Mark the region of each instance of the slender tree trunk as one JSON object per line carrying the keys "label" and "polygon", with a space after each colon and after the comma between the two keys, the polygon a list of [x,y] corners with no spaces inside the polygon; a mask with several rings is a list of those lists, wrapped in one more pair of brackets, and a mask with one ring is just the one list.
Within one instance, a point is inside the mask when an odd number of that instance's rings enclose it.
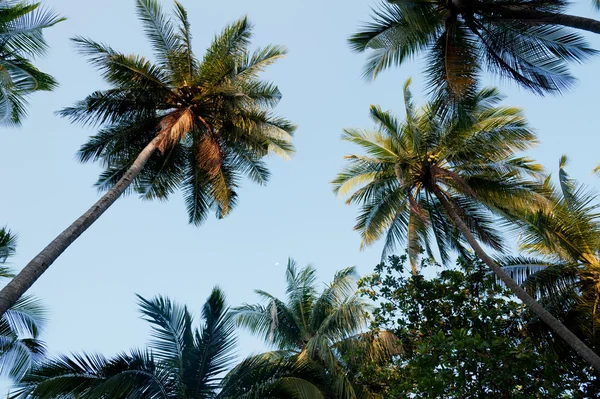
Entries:
{"label": "slender tree trunk", "polygon": [[140,173],[147,161],[157,148],[158,136],[148,144],[140,153],[132,165],[119,181],[107,192],[89,209],[53,240],[16,275],[0,292],[0,318],[22,296],[64,251],[108,209],[128,187],[136,176]]}
{"label": "slender tree trunk", "polygon": [[550,313],[544,308],[505,272],[480,246],[471,231],[460,217],[455,207],[445,196],[440,189],[434,186],[433,191],[447,213],[464,236],[476,254],[521,301],[544,322],[583,358],[600,373],[600,357]]}
{"label": "slender tree trunk", "polygon": [[502,18],[520,20],[543,24],[554,24],[578,29],[600,34],[600,21],[594,19],[558,13],[541,11],[519,9],[517,5],[517,7],[490,4],[482,7],[498,12],[498,16]]}

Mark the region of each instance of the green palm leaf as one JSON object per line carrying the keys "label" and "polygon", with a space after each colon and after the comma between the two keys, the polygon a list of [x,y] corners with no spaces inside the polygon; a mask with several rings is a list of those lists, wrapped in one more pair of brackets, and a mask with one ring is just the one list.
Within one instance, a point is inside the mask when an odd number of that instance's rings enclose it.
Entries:
{"label": "green palm leaf", "polygon": [[186,308],[173,303],[170,299],[159,296],[149,300],[145,299],[138,295],[139,305],[143,318],[151,324],[153,340],[150,345],[156,357],[165,362],[171,364],[173,368],[183,370],[184,353],[187,346],[192,345],[191,327],[190,329],[192,318]]}
{"label": "green palm leaf", "polygon": [[368,56],[365,66],[365,76],[372,79],[389,67],[401,65],[418,54],[424,54],[428,62],[426,73],[430,90],[434,92],[439,100],[461,101],[476,94],[476,86],[481,77],[481,71],[486,70],[501,77],[510,79],[538,94],[559,93],[572,86],[574,79],[567,68],[570,62],[581,63],[597,53],[580,35],[571,31],[572,27],[588,29],[584,22],[598,22],[580,17],[577,23],[565,23],[566,18],[572,20],[579,18],[564,15],[566,2],[560,1],[529,1],[525,3],[513,3],[497,0],[472,4],[434,0],[393,0],[380,2],[373,11],[371,22],[365,24],[350,39],[351,48],[358,52],[366,52]]}

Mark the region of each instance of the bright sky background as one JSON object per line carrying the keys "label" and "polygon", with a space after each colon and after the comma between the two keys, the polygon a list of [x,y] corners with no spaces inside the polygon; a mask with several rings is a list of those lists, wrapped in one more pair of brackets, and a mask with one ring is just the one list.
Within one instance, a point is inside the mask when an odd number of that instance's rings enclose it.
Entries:
{"label": "bright sky background", "polygon": [[[373,1],[312,0],[298,1],[264,0],[182,1],[191,19],[196,53],[200,57],[215,33],[227,23],[247,13],[255,25],[255,45],[272,43],[288,45],[289,56],[272,67],[266,76],[278,84],[284,96],[277,111],[298,125],[295,141],[297,155],[290,161],[271,159],[272,180],[265,188],[246,182],[240,191],[240,206],[225,220],[211,220],[199,228],[189,226],[181,195],[175,194],[168,203],[144,202],[133,196],[121,199],[58,259],[31,291],[45,300],[51,318],[44,336],[52,354],[84,350],[110,354],[146,343],[148,336],[147,324],[140,320],[133,293],[149,296],[161,293],[182,302],[198,313],[212,286],[219,285],[226,291],[230,305],[257,301],[252,290],[260,288],[282,297],[285,265],[287,257],[315,265],[323,282],[329,281],[336,270],[355,264],[362,275],[371,271],[380,258],[380,244],[360,253],[358,234],[352,230],[357,211],[334,197],[329,182],[343,165],[342,156],[356,150],[338,139],[344,127],[372,127],[367,115],[370,103],[402,113],[401,87],[406,78],[413,76],[413,90],[417,96],[422,88],[421,62],[385,73],[374,83],[366,83],[361,77],[364,55],[351,53],[346,39],[368,16]],[[53,112],[104,86],[98,75],[74,50],[68,39],[75,35],[88,36],[127,53],[151,55],[140,24],[136,18],[133,0],[44,0],[69,20],[47,31],[51,51],[38,65],[56,77],[62,86],[54,92],[34,95],[31,102],[30,116],[21,129],[3,129],[0,133],[0,169],[2,177],[0,200],[0,222],[19,234],[18,255],[11,261],[15,269],[20,268],[99,197],[93,185],[100,169],[94,164],[79,165],[73,156],[93,130],[72,126]],[[582,181],[597,186],[599,181],[590,171],[600,161],[598,124],[600,81],[597,75],[599,58],[572,70],[581,80],[573,91],[561,97],[540,98],[515,87],[511,82],[498,82],[508,97],[507,104],[524,107],[532,125],[538,130],[542,145],[530,154],[554,171],[561,153],[571,156],[570,173]],[[263,348],[258,341],[242,333],[239,353],[245,355]],[[577,0],[575,13],[593,16],[590,0]],[[593,37],[595,47],[600,49],[600,40]],[[170,9],[172,2],[164,0],[164,7]]]}

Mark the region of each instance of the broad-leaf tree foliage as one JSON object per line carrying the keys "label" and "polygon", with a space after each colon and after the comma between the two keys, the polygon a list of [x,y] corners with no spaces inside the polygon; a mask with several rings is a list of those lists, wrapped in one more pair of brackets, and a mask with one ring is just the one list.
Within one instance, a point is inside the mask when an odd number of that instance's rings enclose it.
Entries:
{"label": "broad-leaf tree foliage", "polygon": [[390,0],[381,2],[374,12],[372,20],[349,39],[353,49],[360,52],[367,52],[369,56],[365,70],[365,76],[372,78],[390,66],[399,65],[419,54],[424,53],[428,64],[425,71],[431,89],[447,98],[460,100],[466,95],[474,91],[483,71],[488,71],[502,78],[507,78],[536,93],[560,92],[571,87],[575,80],[568,70],[568,62],[582,62],[597,52],[571,28],[582,29],[600,33],[600,22],[587,18],[566,15],[567,2],[562,0],[531,0],[519,1],[497,0]]}
{"label": "broad-leaf tree foliage", "polygon": [[520,109],[498,105],[501,98],[495,89],[484,89],[465,99],[460,112],[442,113],[433,102],[418,110],[413,105],[407,81],[404,92],[406,115],[402,123],[392,114],[375,106],[371,106],[371,115],[376,124],[375,130],[345,129],[343,139],[356,144],[366,153],[346,156],[350,164],[334,179],[335,192],[342,196],[348,195],[348,202],[362,205],[355,229],[360,231],[366,246],[385,236],[385,249],[391,249],[399,242],[407,244],[414,272],[416,257],[422,249],[433,257],[432,246],[434,241],[445,264],[451,249],[465,255],[464,240],[506,286],[555,332],[600,372],[600,357],[513,280],[481,246],[482,243],[496,251],[503,251],[504,247],[496,225],[498,218],[513,222],[521,212],[541,200],[542,168],[526,158],[516,156],[517,151],[531,148],[536,142],[536,136],[529,127]]}
{"label": "broad-leaf tree foliage", "polygon": [[[0,318],[0,376],[9,378],[16,382],[28,371],[42,360],[45,354],[45,345],[39,338],[45,323],[45,311],[40,301],[32,296],[27,296],[22,298]],[[14,277],[9,268],[5,264],[8,258],[15,253],[17,236],[4,226],[0,231],[0,278],[4,279]]]}
{"label": "broad-leaf tree foliage", "polygon": [[[597,352],[600,348],[600,221],[599,205],[596,193],[572,179],[566,172],[567,158],[561,157],[558,178],[558,185],[553,185],[549,177],[547,183],[550,201],[546,206],[527,209],[520,219],[519,228],[521,248],[525,256],[509,257],[501,260],[509,270],[522,280],[526,289],[539,298],[542,303],[592,347]],[[543,325],[539,325],[540,332],[548,333]],[[562,351],[566,355],[570,351]]]}
{"label": "broad-leaf tree foliage", "polygon": [[270,45],[253,51],[249,50],[252,28],[246,17],[235,22],[216,35],[201,60],[193,53],[190,25],[185,9],[176,1],[174,16],[170,17],[163,12],[157,0],[136,0],[138,15],[154,52],[154,61],[138,55],[122,53],[107,45],[82,37],[73,39],[78,49],[102,75],[109,87],[91,94],[73,106],[59,112],[74,122],[101,127],[81,148],[79,155],[81,161],[98,161],[104,168],[98,183],[100,190],[109,190],[101,199],[38,254],[0,294],[0,315],[16,301],[57,258],[73,242],[127,190],[135,190],[142,198],[165,200],[175,191],[183,191],[190,223],[200,225],[212,211],[219,217],[227,216],[238,202],[237,191],[243,177],[264,185],[270,176],[263,158],[271,152],[286,157],[294,151],[290,141],[295,126],[272,112],[282,96],[276,85],[258,78],[261,72],[286,54],[283,47]]}
{"label": "broad-leaf tree foliage", "polygon": [[[262,290],[256,291],[264,303],[251,305],[247,304],[234,309],[238,325],[246,328],[277,349],[248,360],[279,364],[289,362],[299,369],[298,373],[288,372],[282,373],[285,378],[295,377],[301,380],[307,390],[316,388],[321,394],[316,397],[347,398],[366,398],[375,397],[366,384],[358,383],[357,365],[369,362],[379,362],[390,357],[400,349],[397,341],[393,335],[384,331],[366,333],[368,307],[356,292],[356,273],[353,267],[344,269],[336,273],[332,282],[320,291],[317,282],[316,270],[310,266],[300,269],[290,259],[286,271],[286,299],[282,300]],[[256,379],[254,384],[248,386],[243,392],[249,398],[270,386],[272,379]]]}
{"label": "broad-leaf tree foliage", "polygon": [[112,398],[150,398],[157,399],[214,398],[221,387],[222,376],[233,360],[234,336],[235,325],[228,311],[222,291],[215,288],[204,305],[200,316],[201,326],[194,326],[193,317],[187,307],[179,305],[164,296],[151,299],[138,298],[143,318],[152,326],[152,338],[147,349],[134,350],[108,358],[98,354],[80,354],[49,359],[25,377],[13,392],[13,397],[24,398],[40,398],[75,397],[83,399]]}
{"label": "broad-leaf tree foliage", "polygon": [[[527,329],[528,314],[522,305],[510,299],[510,292],[498,284],[493,276],[480,261],[459,260],[456,267],[437,271],[434,277],[427,278],[420,274],[416,275],[405,273],[406,257],[391,256],[388,261],[376,266],[374,273],[359,280],[361,292],[375,302],[373,328],[391,330],[401,339],[404,350],[388,367],[373,368],[366,364],[364,378],[380,388],[387,398],[415,397],[472,398],[566,398],[597,397],[600,387],[581,361],[569,362],[561,361],[548,342],[532,339]],[[432,275],[434,264],[431,260],[423,260],[424,274]]]}
{"label": "broad-leaf tree foliage", "polygon": [[48,46],[43,34],[43,30],[65,20],[54,12],[41,6],[40,3],[32,3],[24,1],[6,0],[0,0],[0,124],[18,125],[26,114],[27,96],[36,91],[48,91],[53,89],[58,85],[53,77],[41,71],[33,65],[32,59],[45,54]]}

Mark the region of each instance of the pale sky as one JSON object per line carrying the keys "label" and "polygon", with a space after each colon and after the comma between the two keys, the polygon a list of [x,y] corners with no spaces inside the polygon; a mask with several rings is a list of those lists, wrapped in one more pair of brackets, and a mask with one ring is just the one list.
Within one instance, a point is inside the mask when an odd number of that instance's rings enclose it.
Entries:
{"label": "pale sky", "polygon": [[[413,91],[421,100],[423,60],[386,72],[373,83],[366,83],[361,77],[364,55],[351,53],[346,39],[368,16],[373,1],[319,1],[229,0],[217,2],[185,0],[181,2],[189,11],[196,53],[200,57],[215,33],[228,23],[246,14],[255,25],[255,45],[282,44],[289,48],[289,56],[272,67],[266,76],[280,86],[284,98],[276,111],[298,125],[295,141],[297,155],[290,161],[270,160],[272,179],[265,188],[246,182],[240,192],[239,205],[225,221],[212,219],[199,228],[189,226],[181,195],[176,193],[168,203],[143,202],[134,196],[121,199],[58,259],[31,290],[46,302],[50,318],[44,338],[53,354],[85,350],[109,354],[144,345],[149,337],[147,325],[139,319],[134,292],[148,297],[160,293],[187,304],[197,315],[214,284],[224,288],[231,306],[257,301],[252,290],[259,288],[283,297],[285,264],[288,257],[316,266],[322,281],[329,281],[336,270],[355,264],[362,275],[371,271],[380,259],[381,244],[360,253],[358,234],[352,230],[357,211],[334,197],[329,182],[343,165],[342,156],[357,149],[339,141],[343,127],[371,127],[367,108],[373,103],[402,114],[401,87],[406,78],[413,77]],[[69,19],[46,32],[52,50],[37,65],[57,78],[62,86],[53,93],[37,94],[32,98],[29,117],[21,129],[3,129],[0,133],[0,164],[3,188],[0,197],[0,226],[5,224],[20,235],[17,257],[12,259],[12,267],[19,269],[99,197],[93,186],[100,168],[93,164],[79,165],[74,157],[77,150],[94,130],[73,126],[53,112],[105,87],[98,74],[74,50],[68,39],[78,34],[109,44],[120,51],[151,55],[131,0],[45,0],[47,4]],[[573,91],[563,96],[541,98],[519,89],[513,83],[495,81],[507,95],[506,104],[523,107],[532,125],[537,129],[542,144],[529,154],[554,171],[561,153],[571,156],[570,175],[596,187],[600,181],[591,175],[592,168],[600,161],[598,128],[600,80],[597,75],[600,62],[598,58],[571,70],[581,79]],[[258,341],[242,333],[239,352],[243,356],[262,348]],[[591,0],[577,0],[576,13],[600,18],[600,13],[591,10]],[[600,39],[591,37],[596,48],[600,48]],[[163,1],[164,8],[171,9],[172,1]]]}

